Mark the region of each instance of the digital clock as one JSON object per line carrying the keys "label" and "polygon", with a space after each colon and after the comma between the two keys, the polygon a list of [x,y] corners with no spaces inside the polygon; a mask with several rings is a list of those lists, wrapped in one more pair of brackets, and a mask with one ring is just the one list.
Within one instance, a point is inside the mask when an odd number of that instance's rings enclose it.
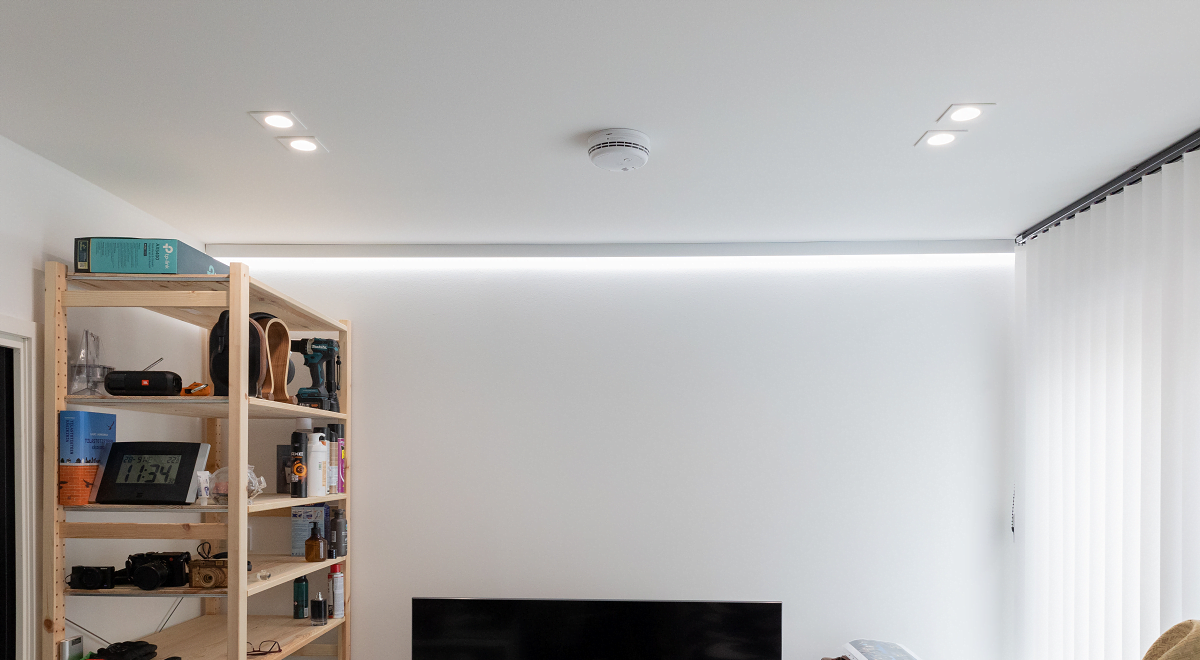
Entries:
{"label": "digital clock", "polygon": [[101,457],[100,464],[92,490],[90,501],[102,504],[187,504],[195,502],[197,482],[195,471],[205,467],[211,446],[204,443],[167,442],[114,442]]}

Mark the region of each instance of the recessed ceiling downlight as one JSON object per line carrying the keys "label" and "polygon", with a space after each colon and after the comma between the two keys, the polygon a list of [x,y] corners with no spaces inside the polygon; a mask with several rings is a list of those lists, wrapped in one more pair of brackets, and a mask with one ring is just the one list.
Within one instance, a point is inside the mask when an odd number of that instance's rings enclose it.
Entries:
{"label": "recessed ceiling downlight", "polygon": [[611,171],[628,171],[640,168],[648,162],[650,151],[650,144],[647,135],[633,129],[611,128],[592,133],[588,141],[588,153],[591,160],[597,167]]}
{"label": "recessed ceiling downlight", "polygon": [[927,138],[926,143],[932,146],[939,146],[949,144],[955,140],[955,136],[950,133],[938,133],[931,135]]}
{"label": "recessed ceiling downlight", "polygon": [[273,111],[252,111],[247,113],[266,130],[285,129],[292,128],[300,130],[306,130],[305,126],[291,111],[281,110]]}
{"label": "recessed ceiling downlight", "polygon": [[956,110],[950,115],[950,119],[954,121],[968,121],[977,118],[982,112],[978,107],[972,106],[965,106]]}
{"label": "recessed ceiling downlight", "polygon": [[282,146],[290,151],[305,153],[315,153],[328,152],[328,150],[316,136],[292,135],[294,136],[279,136],[276,138]]}

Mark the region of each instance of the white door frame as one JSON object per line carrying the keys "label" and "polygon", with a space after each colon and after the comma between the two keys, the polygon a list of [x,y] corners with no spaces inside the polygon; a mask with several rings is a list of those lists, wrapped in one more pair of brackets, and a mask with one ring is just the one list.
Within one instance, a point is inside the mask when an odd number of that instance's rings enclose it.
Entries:
{"label": "white door frame", "polygon": [[40,437],[37,411],[38,345],[38,325],[32,322],[0,315],[0,347],[14,349],[15,430],[14,465],[15,478],[16,582],[16,658],[35,658],[38,638],[38,567],[37,543],[40,518],[39,513],[38,484],[40,448],[35,438]]}

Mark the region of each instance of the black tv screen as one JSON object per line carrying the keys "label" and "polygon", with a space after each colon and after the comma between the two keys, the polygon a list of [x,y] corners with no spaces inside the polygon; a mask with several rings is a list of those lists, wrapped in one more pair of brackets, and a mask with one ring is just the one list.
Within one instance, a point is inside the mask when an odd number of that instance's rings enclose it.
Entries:
{"label": "black tv screen", "polygon": [[775,602],[727,602],[413,598],[412,641],[413,660],[781,660],[782,603]]}

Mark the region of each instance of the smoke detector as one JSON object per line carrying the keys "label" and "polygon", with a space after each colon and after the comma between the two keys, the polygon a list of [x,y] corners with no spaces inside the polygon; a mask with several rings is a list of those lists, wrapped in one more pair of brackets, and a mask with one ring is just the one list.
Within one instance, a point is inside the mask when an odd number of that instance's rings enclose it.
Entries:
{"label": "smoke detector", "polygon": [[600,168],[612,171],[628,171],[640,168],[648,162],[650,151],[648,137],[643,133],[632,129],[610,128],[593,133],[588,139],[588,153],[593,163]]}

